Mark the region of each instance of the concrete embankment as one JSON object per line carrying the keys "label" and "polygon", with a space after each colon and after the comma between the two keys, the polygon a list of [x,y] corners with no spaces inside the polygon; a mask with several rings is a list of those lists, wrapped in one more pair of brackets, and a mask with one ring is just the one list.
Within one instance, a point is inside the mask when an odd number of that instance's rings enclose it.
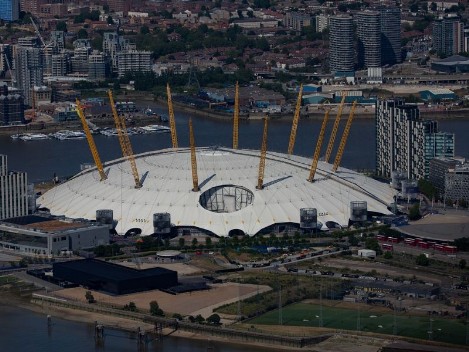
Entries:
{"label": "concrete embankment", "polygon": [[285,336],[253,331],[243,331],[226,327],[197,324],[168,318],[152,316],[148,314],[126,311],[114,308],[101,306],[98,304],[90,304],[75,302],[44,295],[34,294],[31,302],[44,308],[52,308],[57,307],[77,310],[117,317],[153,325],[157,329],[168,329],[171,331],[183,331],[195,334],[230,340],[242,343],[251,344],[263,344],[273,346],[282,346],[292,348],[302,348],[317,344],[330,338],[333,334],[327,334],[311,337],[299,337]]}

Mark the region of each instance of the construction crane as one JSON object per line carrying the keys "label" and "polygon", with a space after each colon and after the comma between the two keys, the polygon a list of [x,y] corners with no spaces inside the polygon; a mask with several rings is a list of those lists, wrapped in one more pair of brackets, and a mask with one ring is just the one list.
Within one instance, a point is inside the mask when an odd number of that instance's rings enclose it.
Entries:
{"label": "construction crane", "polygon": [[265,116],[264,121],[263,137],[262,140],[261,153],[259,165],[258,179],[258,183],[256,187],[256,188],[260,190],[263,189],[263,184],[265,168],[266,155],[267,151],[267,140],[268,120]]}
{"label": "construction crane", "polygon": [[44,49],[45,48],[48,46],[48,44],[47,46],[37,26],[32,17],[30,17],[30,20],[34,28],[35,32],[39,38]]}
{"label": "construction crane", "polygon": [[300,115],[301,106],[302,94],[303,90],[303,86],[301,83],[299,90],[294,117],[293,119],[291,133],[289,142],[288,153],[290,156],[293,152],[294,146],[296,138],[296,134]]}
{"label": "construction crane", "polygon": [[199,187],[197,169],[196,153],[195,146],[195,142],[193,130],[192,118],[190,118],[189,121],[189,132],[190,140],[191,160],[192,174],[193,186],[192,190],[195,192],[199,192]]}
{"label": "construction crane", "polygon": [[325,131],[329,117],[329,114],[330,110],[326,110],[323,122],[321,128],[319,136],[317,142],[315,152],[313,158],[312,164],[310,170],[310,174],[308,178],[309,183],[314,181],[314,179],[315,175],[322,145],[324,137]]}
{"label": "construction crane", "polygon": [[340,143],[334,163],[332,170],[334,172],[336,172],[339,165],[341,161],[346,143],[347,141],[354,115],[357,102],[356,99],[353,103],[346,125],[344,129],[344,130]]}
{"label": "construction crane", "polygon": [[103,181],[107,179],[107,175],[105,174],[104,169],[93,138],[92,136],[81,105],[80,101],[76,98],[77,113],[81,121],[90,149],[91,153],[100,176],[100,181]]}
{"label": "construction crane", "polygon": [[172,103],[171,92],[170,87],[168,82],[167,85],[167,96],[168,108],[170,124],[170,130],[171,134],[172,146],[174,149],[178,148],[178,143],[176,129],[175,119],[173,107]]}
{"label": "construction crane", "polygon": [[238,149],[238,143],[239,123],[239,87],[238,82],[236,82],[235,91],[234,111],[233,124],[233,149]]}
{"label": "construction crane", "polygon": [[136,165],[135,159],[127,132],[125,122],[124,116],[119,116],[115,106],[115,104],[111,90],[109,90],[108,94],[113,115],[116,127],[118,134],[119,140],[124,157],[128,159],[131,165],[132,173],[134,178],[135,184],[135,188],[141,188],[142,186]]}
{"label": "construction crane", "polygon": [[329,159],[332,152],[333,147],[335,140],[341,117],[345,101],[346,95],[345,91],[342,95],[342,99],[340,104],[338,110],[331,134],[327,148],[325,157],[324,161],[327,163]]}

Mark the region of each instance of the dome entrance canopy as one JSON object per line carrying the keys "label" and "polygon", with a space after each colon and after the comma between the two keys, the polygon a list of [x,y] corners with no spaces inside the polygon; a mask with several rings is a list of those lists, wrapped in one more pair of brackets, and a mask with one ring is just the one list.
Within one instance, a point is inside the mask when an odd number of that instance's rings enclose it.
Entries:
{"label": "dome entrance canopy", "polygon": [[253,203],[254,195],[251,191],[244,187],[233,185],[222,185],[220,186],[212,187],[200,195],[199,202],[203,208],[216,213],[230,213],[238,211]]}

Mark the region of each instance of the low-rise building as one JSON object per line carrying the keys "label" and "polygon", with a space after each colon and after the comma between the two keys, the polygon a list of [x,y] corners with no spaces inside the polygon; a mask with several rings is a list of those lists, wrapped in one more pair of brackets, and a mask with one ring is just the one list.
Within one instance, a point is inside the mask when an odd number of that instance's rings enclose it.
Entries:
{"label": "low-rise building", "polygon": [[109,226],[94,222],[83,220],[75,220],[55,217],[44,215],[28,215],[24,216],[10,218],[0,221],[0,249],[5,249],[17,252],[27,255],[40,255],[49,256],[58,255],[62,252],[67,251],[74,251],[109,244]]}

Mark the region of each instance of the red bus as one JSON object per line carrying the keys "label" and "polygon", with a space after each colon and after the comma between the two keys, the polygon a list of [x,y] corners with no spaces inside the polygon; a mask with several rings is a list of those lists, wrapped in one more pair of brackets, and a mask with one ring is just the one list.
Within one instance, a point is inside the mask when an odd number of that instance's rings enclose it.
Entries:
{"label": "red bus", "polygon": [[397,243],[399,242],[399,238],[393,237],[389,237],[388,236],[387,241],[393,243]]}
{"label": "red bus", "polygon": [[449,254],[453,254],[457,252],[457,248],[458,247],[454,246],[447,245],[443,247],[444,252]]}
{"label": "red bus", "polygon": [[382,244],[382,249],[385,251],[393,251],[393,245],[389,244]]}
{"label": "red bus", "polygon": [[381,242],[386,241],[386,237],[382,235],[377,235],[376,237],[379,242]]}
{"label": "red bus", "polygon": [[408,238],[404,240],[404,242],[406,245],[415,246],[416,246],[417,243],[416,243],[415,239]]}

